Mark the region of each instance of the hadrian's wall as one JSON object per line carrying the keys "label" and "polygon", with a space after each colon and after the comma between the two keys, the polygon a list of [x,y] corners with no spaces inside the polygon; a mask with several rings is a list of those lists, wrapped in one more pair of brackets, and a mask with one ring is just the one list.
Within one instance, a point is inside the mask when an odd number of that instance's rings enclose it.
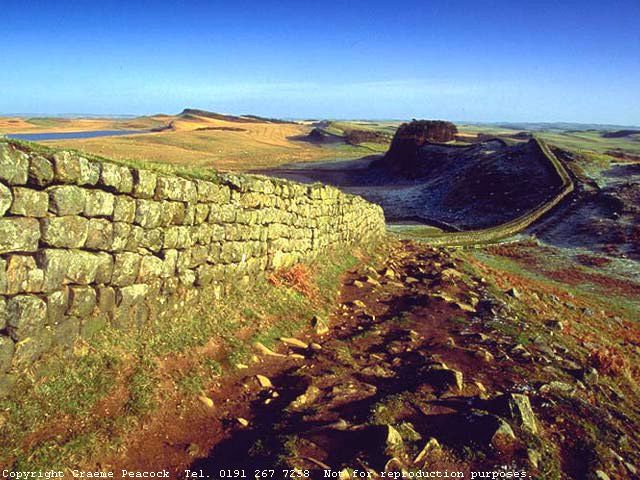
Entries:
{"label": "hadrian's wall", "polygon": [[215,182],[173,176],[111,163],[89,160],[71,152],[39,154],[21,145],[0,141],[0,384],[8,371],[20,371],[53,347],[69,345],[80,335],[88,335],[109,323],[118,328],[133,328],[161,314],[163,299],[180,290],[195,291],[254,277],[262,272],[311,258],[329,247],[368,241],[384,234],[384,220],[381,208],[327,186],[310,186],[252,176],[223,175]]}

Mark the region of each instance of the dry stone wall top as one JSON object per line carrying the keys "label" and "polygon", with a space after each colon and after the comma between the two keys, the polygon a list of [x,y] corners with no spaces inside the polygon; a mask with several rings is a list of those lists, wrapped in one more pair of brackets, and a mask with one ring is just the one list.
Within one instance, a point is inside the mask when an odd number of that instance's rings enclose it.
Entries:
{"label": "dry stone wall top", "polygon": [[185,178],[85,158],[69,151],[42,155],[21,145],[0,140],[0,384],[6,372],[21,370],[54,346],[69,345],[80,335],[89,335],[109,323],[118,328],[133,328],[159,313],[158,303],[178,289],[218,286],[311,258],[330,247],[371,241],[384,235],[384,218],[381,208],[331,187],[319,185],[310,186],[253,176],[223,174],[217,182]]}

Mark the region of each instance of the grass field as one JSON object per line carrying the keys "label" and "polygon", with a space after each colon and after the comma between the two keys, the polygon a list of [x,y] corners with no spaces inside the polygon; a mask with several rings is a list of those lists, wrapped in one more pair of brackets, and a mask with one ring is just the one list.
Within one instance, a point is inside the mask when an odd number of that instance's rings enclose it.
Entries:
{"label": "grass field", "polygon": [[[118,160],[150,161],[197,167],[214,168],[221,171],[243,171],[267,168],[288,163],[340,159],[353,159],[386,151],[387,145],[375,144],[350,145],[346,143],[316,144],[301,140],[313,127],[308,124],[228,120],[194,115],[165,116],[164,115],[131,119],[0,119],[0,133],[23,133],[89,131],[102,130],[168,128],[162,131],[133,135],[48,141],[42,143],[52,146],[77,149],[85,152]],[[384,129],[394,129],[389,125],[384,125]],[[370,129],[377,128],[377,124],[371,124]]]}

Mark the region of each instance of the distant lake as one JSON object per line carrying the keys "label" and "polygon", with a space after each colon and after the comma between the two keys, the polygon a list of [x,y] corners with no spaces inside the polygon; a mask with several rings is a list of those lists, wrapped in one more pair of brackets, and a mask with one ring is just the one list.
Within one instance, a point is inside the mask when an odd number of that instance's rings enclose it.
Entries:
{"label": "distant lake", "polygon": [[73,139],[88,138],[108,136],[117,136],[135,134],[146,133],[150,132],[147,130],[99,130],[95,131],[60,132],[30,133],[26,133],[6,134],[7,138],[19,140],[32,141],[41,141],[54,140]]}

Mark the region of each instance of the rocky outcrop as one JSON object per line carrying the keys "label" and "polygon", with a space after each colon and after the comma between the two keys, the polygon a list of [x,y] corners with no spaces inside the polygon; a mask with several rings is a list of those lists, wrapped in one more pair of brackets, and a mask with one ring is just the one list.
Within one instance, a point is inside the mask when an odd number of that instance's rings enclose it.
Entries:
{"label": "rocky outcrop", "polygon": [[174,295],[210,286],[221,293],[224,285],[241,280],[249,282],[254,275],[311,258],[330,247],[369,241],[385,234],[382,210],[358,197],[344,194],[335,188],[318,185],[309,186],[259,177],[232,175],[220,176],[217,182],[168,175],[112,163],[90,160],[70,151],[41,155],[19,144],[0,142],[0,377],[11,369],[20,370],[57,345],[68,345],[79,335],[89,334],[107,323],[122,329],[134,328],[153,317],[163,317],[163,305]]}

